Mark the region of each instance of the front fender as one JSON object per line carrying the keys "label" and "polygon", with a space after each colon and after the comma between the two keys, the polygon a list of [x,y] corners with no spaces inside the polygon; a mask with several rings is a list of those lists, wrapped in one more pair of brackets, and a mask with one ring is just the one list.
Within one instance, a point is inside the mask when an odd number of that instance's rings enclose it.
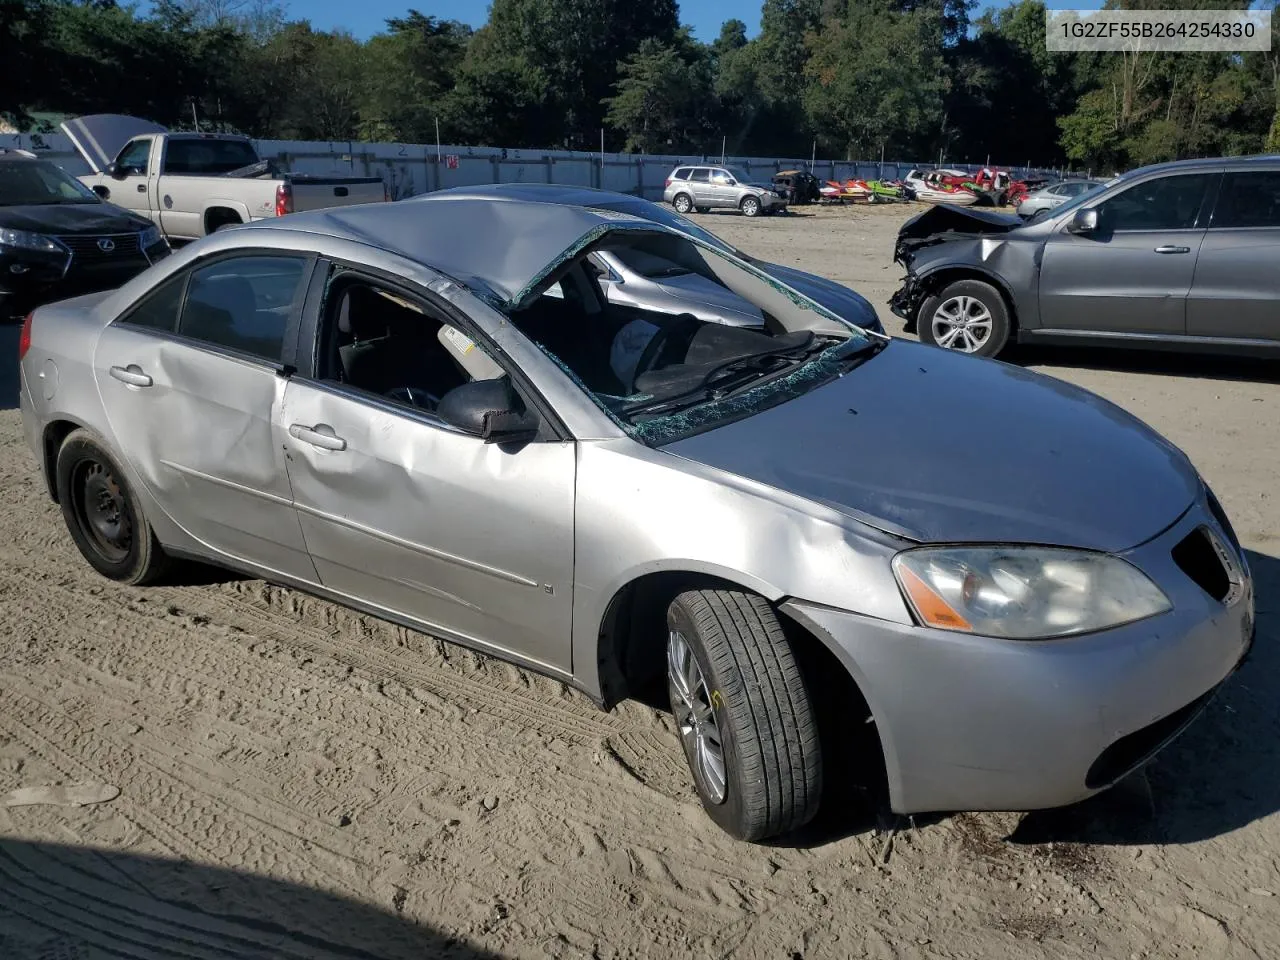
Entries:
{"label": "front fender", "polygon": [[903,542],[847,515],[779,489],[647,447],[629,439],[579,443],[575,521],[575,582],[572,637],[574,677],[591,696],[602,699],[597,655],[601,631],[614,598],[631,583],[654,573],[682,573],[727,581],[775,602],[791,597],[901,623],[912,622],[891,571],[890,560]]}

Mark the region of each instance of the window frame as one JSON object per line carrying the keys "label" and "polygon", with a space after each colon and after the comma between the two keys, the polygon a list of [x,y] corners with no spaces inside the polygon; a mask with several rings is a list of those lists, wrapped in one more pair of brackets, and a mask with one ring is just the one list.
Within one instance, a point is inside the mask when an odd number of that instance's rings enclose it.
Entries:
{"label": "window frame", "polygon": [[322,338],[328,290],[334,271],[341,270],[368,284],[378,286],[417,303],[479,344],[502,370],[527,406],[538,413],[542,424],[537,442],[569,442],[574,438],[547,400],[515,362],[458,307],[428,289],[382,269],[336,257],[318,256],[304,296],[296,347],[296,363],[290,377],[312,387],[365,406],[450,433],[482,441],[450,425],[433,412],[410,406],[344,382],[320,377],[319,370],[323,357]]}
{"label": "window frame", "polygon": [[[188,264],[154,285],[123,312],[111,321],[111,326],[117,326],[205,351],[222,357],[271,369],[282,376],[291,376],[296,369],[299,332],[308,294],[313,284],[318,256],[314,253],[290,249],[249,247],[212,254]],[[192,275],[197,271],[229,261],[257,257],[300,260],[304,263],[298,286],[303,295],[296,297],[283,332],[280,357],[274,361],[233,347],[178,333],[186,309]],[[131,317],[165,285],[175,281],[182,285],[174,329],[164,329],[131,323]]]}
{"label": "window frame", "polygon": [[1214,199],[1213,209],[1207,224],[1207,229],[1252,231],[1259,230],[1275,230],[1280,229],[1280,222],[1272,225],[1222,225],[1218,223],[1219,205],[1226,192],[1229,177],[1235,176],[1264,175],[1272,175],[1280,180],[1280,166],[1255,169],[1227,169],[1222,171]]}
{"label": "window frame", "polygon": [[[1116,193],[1098,199],[1090,208],[1098,212],[1100,222],[1108,235],[1184,233],[1203,231],[1207,228],[1210,212],[1215,209],[1222,173],[1220,169],[1180,172],[1167,172],[1135,181]],[[1109,203],[1131,191],[1158,181],[1186,177],[1202,177],[1206,179],[1205,189],[1195,216],[1190,226],[1178,227],[1159,227],[1115,228],[1107,225],[1103,209]]]}

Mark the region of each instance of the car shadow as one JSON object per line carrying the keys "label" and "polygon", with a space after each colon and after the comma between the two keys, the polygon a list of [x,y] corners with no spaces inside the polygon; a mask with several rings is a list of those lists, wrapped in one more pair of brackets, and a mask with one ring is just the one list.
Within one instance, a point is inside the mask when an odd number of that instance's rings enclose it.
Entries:
{"label": "car shadow", "polygon": [[1008,840],[1015,843],[1188,844],[1226,834],[1280,811],[1280,632],[1280,559],[1247,550],[1255,581],[1258,615],[1256,640],[1248,658],[1200,716],[1146,767],[1112,789],[1071,807],[1026,814]]}
{"label": "car shadow", "polygon": [[19,340],[21,332],[21,323],[0,323],[0,410],[9,410],[19,408],[19,374],[17,357]]}
{"label": "car shadow", "polygon": [[1017,344],[1010,348],[1008,355],[1000,358],[1024,367],[1063,367],[1169,376],[1268,383],[1280,383],[1280,362],[1276,359],[1253,357],[1215,356],[1189,352],[1157,351],[1126,348],[1051,347],[1046,345]]}
{"label": "car shadow", "polygon": [[[111,850],[0,838],[0,955],[7,960],[35,960],[56,957],[269,957],[317,960],[387,960],[437,958],[456,960],[500,960],[500,954],[490,953],[394,913],[305,886],[240,871]],[[397,888],[390,899],[398,912],[410,892]]]}

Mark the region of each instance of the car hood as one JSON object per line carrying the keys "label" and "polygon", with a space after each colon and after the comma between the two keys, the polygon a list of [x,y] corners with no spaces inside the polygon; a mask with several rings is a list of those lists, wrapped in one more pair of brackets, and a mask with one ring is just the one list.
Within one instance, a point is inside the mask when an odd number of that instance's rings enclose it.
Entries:
{"label": "car hood", "polygon": [[150,221],[111,204],[87,202],[75,203],[0,207],[0,227],[38,233],[61,235],[89,234],[93,235],[136,232],[151,225]]}
{"label": "car hood", "polygon": [[678,298],[691,300],[722,313],[736,315],[755,324],[763,324],[764,320],[761,310],[728,289],[697,274],[689,273],[659,279],[654,282],[663,290]]}
{"label": "car hood", "polygon": [[868,300],[854,291],[831,280],[787,266],[753,260],[753,265],[813,300],[843,319],[875,332],[883,332],[883,328],[874,308]]}
{"label": "car hood", "polygon": [[1198,495],[1199,478],[1186,456],[1139,420],[1096,395],[1057,380],[1002,363],[979,359],[896,339],[875,356],[846,375],[796,399],[719,428],[669,444],[667,452],[822,503],[882,530],[919,542],[993,542],[1046,544],[1118,552],[1148,540],[1177,520]]}
{"label": "car hood", "polygon": [[914,250],[927,246],[982,235],[1004,235],[1022,226],[1024,222],[1017,215],[1000,213],[976,208],[939,204],[905,222],[899,231],[894,250],[894,262],[903,262]]}
{"label": "car hood", "polygon": [[108,163],[115,159],[128,142],[135,137],[166,132],[164,127],[147,120],[124,115],[97,114],[76,118],[62,123],[60,127],[95,174],[103,171]]}

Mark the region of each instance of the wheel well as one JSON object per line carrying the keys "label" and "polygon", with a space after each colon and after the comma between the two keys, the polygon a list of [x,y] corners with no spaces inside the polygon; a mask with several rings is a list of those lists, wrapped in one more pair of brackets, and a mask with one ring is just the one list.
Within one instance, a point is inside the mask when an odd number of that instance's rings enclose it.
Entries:
{"label": "wheel well", "polygon": [[44,474],[50,497],[56,504],[58,500],[56,474],[56,466],[58,453],[65,439],[75,430],[79,428],[79,424],[69,421],[60,420],[52,422],[46,426],[43,437],[43,448]]}
{"label": "wheel well", "polygon": [[227,224],[238,224],[244,222],[239,213],[232,209],[224,207],[212,207],[205,211],[204,221],[205,233],[210,234],[220,226]]}
{"label": "wheel well", "polygon": [[[879,808],[887,804],[888,792],[884,755],[869,706],[856,681],[825,643],[799,622],[778,609],[778,616],[809,686],[818,717],[830,788],[842,799],[838,806],[848,807],[847,801]],[[669,571],[645,575],[627,584],[612,597],[600,627],[597,652],[603,706],[608,709],[625,699],[637,699],[659,709],[666,710],[665,669],[665,613],[672,600],[683,591],[709,589],[751,591],[742,585],[719,577],[684,571]]]}
{"label": "wheel well", "polygon": [[927,299],[949,284],[959,280],[974,280],[990,284],[999,292],[1010,320],[1010,339],[1012,340],[1018,328],[1018,318],[1012,296],[1003,281],[992,275],[964,266],[943,268],[927,275],[921,282],[922,288],[915,314],[910,320],[908,328],[909,332],[915,332],[918,323],[919,313]]}

